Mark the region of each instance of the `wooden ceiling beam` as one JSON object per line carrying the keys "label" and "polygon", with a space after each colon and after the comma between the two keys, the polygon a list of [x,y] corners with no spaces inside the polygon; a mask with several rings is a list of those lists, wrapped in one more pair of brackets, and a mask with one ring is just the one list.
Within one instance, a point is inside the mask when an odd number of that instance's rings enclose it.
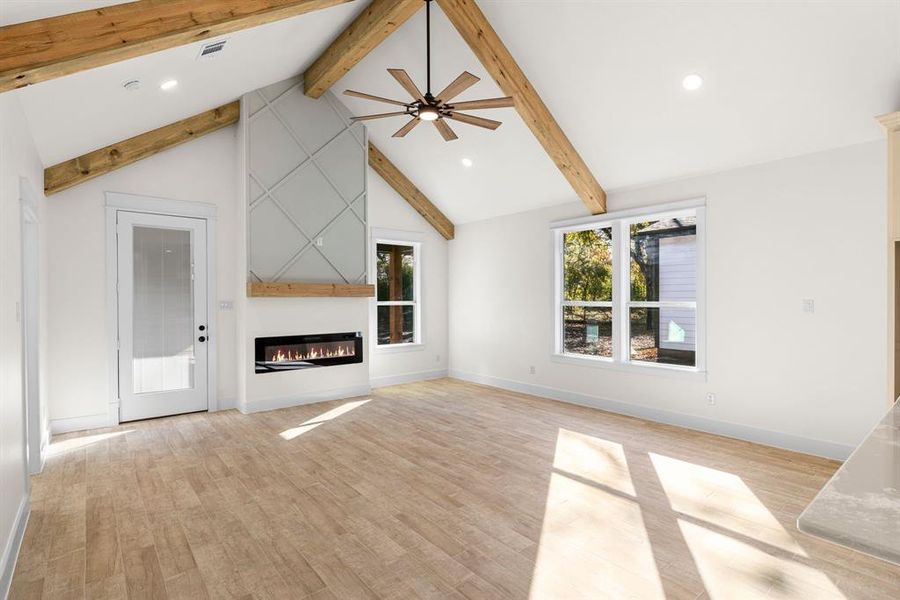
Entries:
{"label": "wooden ceiling beam", "polygon": [[240,102],[236,101],[231,103],[137,136],[47,168],[44,172],[44,189],[47,196],[51,195],[156,154],[162,151],[236,123],[240,117]]}
{"label": "wooden ceiling beam", "polygon": [[377,46],[425,5],[422,0],[372,0],[368,7],[354,20],[310,66],[304,74],[305,92],[309,97],[318,98]]}
{"label": "wooden ceiling beam", "polygon": [[353,0],[138,0],[138,1],[0,27],[0,93],[89,69],[249,28],[345,3]]}
{"label": "wooden ceiling beam", "polygon": [[455,233],[455,228],[452,222],[392,163],[383,154],[379,149],[369,142],[368,149],[368,164],[406,201],[447,240],[453,240]]}
{"label": "wooden ceiling beam", "polygon": [[606,194],[570,141],[560,127],[513,57],[474,0],[436,0],[445,14],[505,94],[514,98],[516,109],[543,147],[592,214],[606,213]]}

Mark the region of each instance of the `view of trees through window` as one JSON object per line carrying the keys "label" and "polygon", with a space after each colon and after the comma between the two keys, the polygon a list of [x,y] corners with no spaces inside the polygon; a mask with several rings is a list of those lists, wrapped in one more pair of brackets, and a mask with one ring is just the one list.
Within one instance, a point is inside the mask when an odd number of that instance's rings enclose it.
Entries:
{"label": "view of trees through window", "polygon": [[[696,216],[687,216],[630,223],[628,227],[628,265],[630,286],[626,305],[629,333],[629,358],[634,361],[696,366]],[[609,226],[589,230],[566,232],[563,236],[563,279],[562,284],[563,352],[611,358],[613,354],[613,283],[614,279],[613,228]]]}
{"label": "view of trees through window", "polygon": [[377,324],[377,345],[415,343],[416,294],[415,289],[415,250],[413,246],[407,245],[378,243],[376,249]]}
{"label": "view of trees through window", "polygon": [[606,357],[612,357],[613,248],[612,243],[612,230],[607,228],[569,232],[564,235],[563,267],[564,271],[563,294],[564,352]]}

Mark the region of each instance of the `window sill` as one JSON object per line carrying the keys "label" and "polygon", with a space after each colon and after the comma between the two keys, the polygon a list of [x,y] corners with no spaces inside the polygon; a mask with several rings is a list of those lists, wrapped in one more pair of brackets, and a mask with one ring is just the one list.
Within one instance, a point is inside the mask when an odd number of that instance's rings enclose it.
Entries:
{"label": "window sill", "polygon": [[645,375],[706,381],[708,372],[693,368],[681,367],[674,365],[659,365],[628,363],[617,363],[611,359],[590,357],[566,354],[551,354],[551,361],[556,363],[565,364]]}
{"label": "window sill", "polygon": [[422,343],[408,343],[404,344],[384,345],[375,345],[375,352],[381,354],[387,354],[407,352],[423,351],[426,346]]}

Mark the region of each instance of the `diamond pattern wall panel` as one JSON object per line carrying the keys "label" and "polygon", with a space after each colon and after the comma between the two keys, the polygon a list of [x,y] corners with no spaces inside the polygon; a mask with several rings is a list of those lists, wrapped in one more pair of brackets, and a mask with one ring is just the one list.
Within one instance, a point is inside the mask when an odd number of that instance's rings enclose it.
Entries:
{"label": "diamond pattern wall panel", "polygon": [[360,283],[366,280],[367,213],[366,190],[367,142],[364,126],[351,123],[349,111],[329,92],[317,100],[304,96],[302,80],[295,78],[246,94],[243,100],[250,114],[249,123],[245,124],[248,173],[246,177],[249,206],[249,277],[258,281],[295,281],[315,283]]}

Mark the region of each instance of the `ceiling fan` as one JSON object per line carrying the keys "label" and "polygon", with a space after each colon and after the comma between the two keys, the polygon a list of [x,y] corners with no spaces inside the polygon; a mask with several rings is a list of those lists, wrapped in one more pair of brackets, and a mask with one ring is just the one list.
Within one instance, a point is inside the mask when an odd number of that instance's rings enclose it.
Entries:
{"label": "ceiling fan", "polygon": [[452,103],[451,100],[478,82],[480,78],[466,71],[435,96],[431,92],[430,7],[432,0],[426,0],[426,38],[427,92],[423,94],[404,69],[386,69],[415,100],[411,102],[404,102],[350,90],[344,91],[345,95],[371,100],[404,107],[402,111],[353,117],[354,122],[400,116],[408,116],[413,117],[392,136],[403,138],[422,121],[431,121],[446,142],[459,139],[446,121],[448,119],[492,130],[498,129],[502,122],[458,112],[464,110],[499,108],[514,106],[513,98],[505,97]]}

